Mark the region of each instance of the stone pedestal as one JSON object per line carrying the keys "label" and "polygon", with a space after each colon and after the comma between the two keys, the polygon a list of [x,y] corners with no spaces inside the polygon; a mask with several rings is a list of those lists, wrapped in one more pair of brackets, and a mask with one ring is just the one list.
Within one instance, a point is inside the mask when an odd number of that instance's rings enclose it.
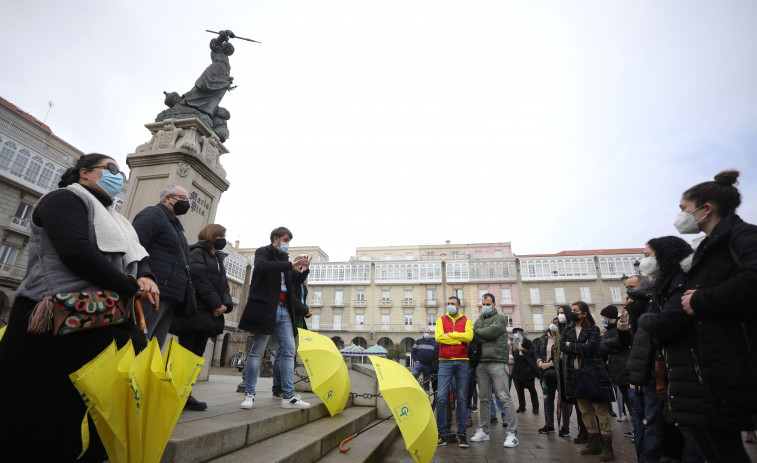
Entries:
{"label": "stone pedestal", "polygon": [[191,244],[196,242],[198,232],[206,225],[214,222],[221,194],[229,188],[229,183],[226,179],[226,172],[221,165],[220,156],[229,152],[214,133],[210,130],[197,118],[189,119],[170,119],[145,125],[152,135],[149,141],[137,147],[135,152],[127,155],[126,162],[130,169],[129,183],[125,202],[120,211],[131,221],[145,207],[161,202],[160,193],[166,185],[173,184],[183,187],[188,191],[191,210],[180,219],[184,228],[187,241]]}

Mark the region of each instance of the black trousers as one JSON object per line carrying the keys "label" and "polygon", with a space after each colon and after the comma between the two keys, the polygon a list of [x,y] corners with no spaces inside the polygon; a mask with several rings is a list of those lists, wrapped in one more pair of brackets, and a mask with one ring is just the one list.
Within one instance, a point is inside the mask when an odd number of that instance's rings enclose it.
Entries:
{"label": "black trousers", "polygon": [[530,380],[525,382],[515,379],[515,383],[518,400],[520,409],[525,409],[525,390],[528,390],[530,394],[532,407],[532,411],[538,411],[540,407],[537,394],[533,378]]}
{"label": "black trousers", "polygon": [[702,454],[708,463],[747,463],[752,462],[745,450],[741,437],[741,433],[738,429],[730,430],[707,430],[702,428],[686,426],[685,431],[691,434]]}
{"label": "black trousers", "polygon": [[206,348],[207,342],[210,336],[205,334],[194,332],[181,332],[178,334],[179,340],[179,344],[183,347],[189,350],[196,355],[202,357]]}

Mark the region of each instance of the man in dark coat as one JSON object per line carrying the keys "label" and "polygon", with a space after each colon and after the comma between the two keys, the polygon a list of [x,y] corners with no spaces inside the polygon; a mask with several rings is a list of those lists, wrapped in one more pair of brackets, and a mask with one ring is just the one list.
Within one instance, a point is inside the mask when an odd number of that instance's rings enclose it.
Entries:
{"label": "man in dark coat", "polygon": [[535,347],[532,341],[526,338],[523,328],[513,328],[513,334],[516,347],[513,351],[514,363],[513,372],[519,404],[516,413],[520,413],[525,412],[526,408],[525,403],[525,390],[529,390],[532,406],[532,412],[539,415],[539,403],[534,381],[538,374],[535,356]]}
{"label": "man in dark coat", "polygon": [[418,339],[414,345],[411,352],[411,357],[414,362],[414,367],[412,373],[416,380],[423,373],[423,380],[422,387],[427,393],[429,390],[429,379],[434,369],[434,364],[438,362],[438,346],[436,342],[430,335],[430,328],[426,327],[422,338]]}
{"label": "man in dark coat", "polygon": [[621,395],[618,406],[619,410],[618,417],[618,421],[623,422],[628,421],[628,417],[624,414],[623,409],[624,404],[630,410],[632,406],[630,402],[628,393],[630,382],[629,371],[627,365],[628,357],[630,350],[630,346],[620,341],[617,325],[618,313],[617,306],[609,305],[600,312],[604,323],[606,320],[606,328],[600,342],[600,352],[603,359],[607,362],[608,368],[613,385],[620,389]]}
{"label": "man in dark coat", "polygon": [[297,330],[295,308],[293,303],[296,286],[303,283],[309,273],[310,259],[306,256],[300,256],[293,262],[289,262],[288,247],[293,235],[286,227],[278,227],[272,231],[270,236],[271,244],[256,250],[251,284],[247,303],[239,323],[239,328],[253,333],[255,339],[247,360],[245,376],[245,399],[240,408],[249,409],[253,407],[256,384],[260,367],[260,361],[271,334],[277,337],[281,359],[277,361],[280,369],[274,371],[274,396],[282,398],[281,408],[306,408],[310,405],[302,400],[294,391],[293,381],[294,371],[295,341]]}
{"label": "man in dark coat", "polygon": [[188,280],[190,276],[188,264],[190,259],[190,249],[178,216],[186,214],[190,207],[187,190],[177,185],[168,185],[162,191],[160,197],[161,202],[154,206],[149,206],[138,213],[133,221],[133,226],[137,233],[140,243],[150,255],[147,260],[160,290],[160,299],[158,311],[154,312],[149,301],[143,300],[143,309],[148,332],[148,339],[155,337],[162,348],[171,324],[176,306],[184,301]]}

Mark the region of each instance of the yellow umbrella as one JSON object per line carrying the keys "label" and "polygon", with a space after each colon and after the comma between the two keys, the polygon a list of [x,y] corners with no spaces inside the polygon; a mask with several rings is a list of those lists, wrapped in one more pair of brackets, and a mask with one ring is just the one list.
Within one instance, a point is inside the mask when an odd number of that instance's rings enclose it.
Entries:
{"label": "yellow umbrella", "polygon": [[299,342],[298,353],[303,360],[313,390],[327,407],[332,417],[342,412],[348,399],[351,385],[346,365],[342,356],[331,339],[317,333],[303,329],[298,329],[299,335]]}
{"label": "yellow umbrella", "polygon": [[416,463],[430,463],[436,449],[438,433],[435,418],[427,395],[420,386],[418,382],[406,368],[391,360],[373,356],[369,357],[374,366],[378,380],[379,389],[397,423],[405,441],[406,447]]}
{"label": "yellow umbrella", "polygon": [[[111,462],[158,462],[205,360],[182,348],[173,338],[166,350],[165,360],[161,355],[157,342],[154,338],[145,350],[135,356],[131,342],[116,352],[114,343],[82,368],[69,376],[86,403]],[[88,441],[87,424],[85,415],[82,431],[85,451]]]}
{"label": "yellow umbrella", "polygon": [[6,328],[6,326],[2,326],[4,327],[0,328],[0,340],[1,340],[5,332]]}

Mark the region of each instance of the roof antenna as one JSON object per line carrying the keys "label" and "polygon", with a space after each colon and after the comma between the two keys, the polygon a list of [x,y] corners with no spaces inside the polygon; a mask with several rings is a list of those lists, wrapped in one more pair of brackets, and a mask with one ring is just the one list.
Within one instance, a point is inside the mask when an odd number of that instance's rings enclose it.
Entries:
{"label": "roof antenna", "polygon": [[43,121],[44,124],[46,120],[50,112],[50,111],[54,105],[54,104],[51,99],[49,102],[48,100],[48,107],[49,105],[47,112]]}

